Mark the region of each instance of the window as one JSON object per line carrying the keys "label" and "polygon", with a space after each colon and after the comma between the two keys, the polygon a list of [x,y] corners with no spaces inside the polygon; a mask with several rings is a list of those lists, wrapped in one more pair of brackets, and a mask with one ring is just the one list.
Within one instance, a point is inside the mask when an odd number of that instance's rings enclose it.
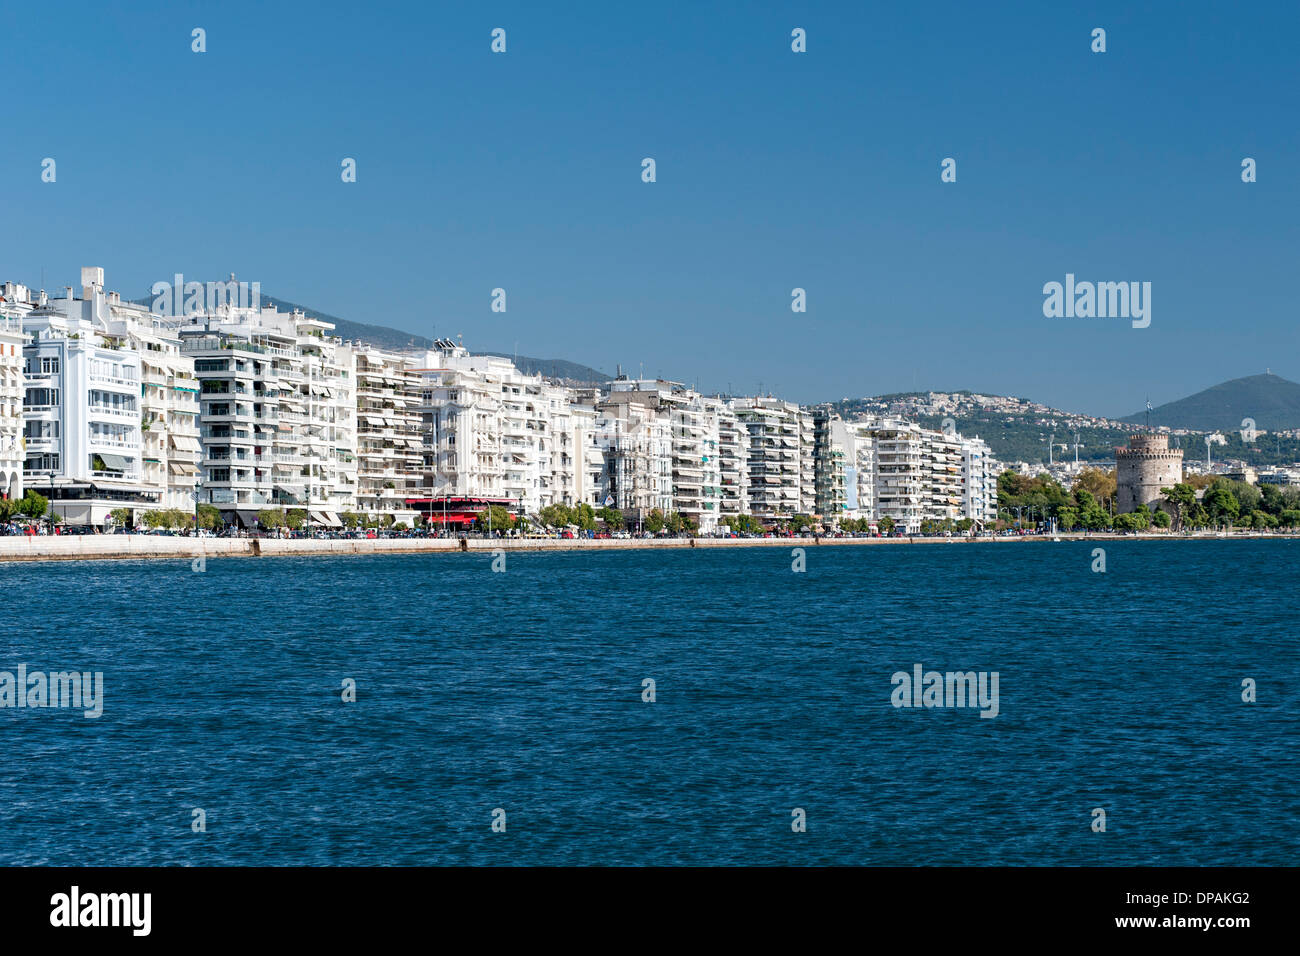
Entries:
{"label": "window", "polygon": [[24,400],[24,405],[30,408],[55,406],[59,405],[59,389],[35,388],[26,389]]}
{"label": "window", "polygon": [[41,374],[57,374],[59,370],[59,361],[58,357],[43,356],[41,359]]}
{"label": "window", "polygon": [[56,454],[45,454],[27,457],[24,466],[24,471],[38,473],[43,472],[60,471],[60,456]]}
{"label": "window", "polygon": [[116,392],[110,392],[93,389],[89,391],[89,405],[92,410],[128,414],[136,412],[137,405],[135,397]]}
{"label": "window", "polygon": [[59,435],[59,421],[28,421],[25,425],[25,437],[29,440],[58,439]]}

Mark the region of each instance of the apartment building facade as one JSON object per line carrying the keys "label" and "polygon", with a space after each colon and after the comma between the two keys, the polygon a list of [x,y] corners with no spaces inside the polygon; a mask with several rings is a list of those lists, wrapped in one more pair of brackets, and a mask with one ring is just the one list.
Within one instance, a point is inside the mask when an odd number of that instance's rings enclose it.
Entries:
{"label": "apartment building facade", "polygon": [[395,523],[414,525],[419,515],[409,502],[422,493],[424,452],[420,409],[421,385],[413,357],[365,345],[349,345],[344,348],[351,352],[355,378],[357,472],[356,501],[359,512]]}
{"label": "apartment building facade", "polygon": [[981,528],[990,526],[998,520],[998,493],[997,482],[1000,471],[1000,463],[994,458],[990,446],[978,437],[962,438],[964,517],[969,517]]}
{"label": "apartment building facade", "polygon": [[707,400],[716,406],[718,422],[717,454],[719,493],[719,523],[723,524],[727,518],[733,518],[751,513],[748,430],[741,422],[735,410],[729,402],[719,398],[712,398]]}
{"label": "apartment building facade", "polygon": [[24,436],[24,387],[23,372],[25,360],[24,346],[29,339],[23,329],[22,317],[29,311],[27,289],[7,284],[0,291],[0,499],[20,499],[24,496],[23,475],[25,457]]}
{"label": "apartment building facade", "polygon": [[603,466],[600,478],[600,504],[619,509],[630,523],[642,523],[654,509],[666,514],[674,510],[673,481],[673,439],[671,414],[662,414],[657,392],[630,389],[611,391],[596,407],[595,441]]}
{"label": "apartment building facade", "polygon": [[136,513],[163,506],[163,492],[144,481],[141,398],[141,368],[139,352],[109,343],[91,322],[79,317],[70,288],[61,308],[48,302],[38,304],[24,317],[24,329],[30,338],[24,349],[24,484],[51,499],[51,510],[63,521],[74,524],[106,525],[113,510],[124,507]]}
{"label": "apartment building facade", "polygon": [[415,363],[422,393],[419,408],[424,439],[424,489],[430,500],[451,498],[497,501],[524,515],[535,516],[541,508],[557,503],[574,504],[582,500],[586,483],[583,460],[586,439],[580,429],[590,425],[592,417],[574,413],[573,390],[519,371],[509,359],[471,354],[459,344],[443,338]]}
{"label": "apartment building facade", "polygon": [[192,358],[200,389],[201,462],[199,498],[217,507],[225,521],[253,528],[259,509],[292,508],[306,510],[309,522],[329,527],[342,526],[341,513],[356,510],[357,464],[355,384],[351,351],[330,333],[334,326],[298,311],[281,312],[274,308],[244,308],[223,304],[211,311],[195,312],[172,320],[185,353]]}
{"label": "apartment building facade", "polygon": [[800,514],[816,514],[815,425],[811,411],[794,403],[768,397],[734,398],[731,405],[740,424],[748,433],[749,496],[753,516],[763,521],[774,521]]}

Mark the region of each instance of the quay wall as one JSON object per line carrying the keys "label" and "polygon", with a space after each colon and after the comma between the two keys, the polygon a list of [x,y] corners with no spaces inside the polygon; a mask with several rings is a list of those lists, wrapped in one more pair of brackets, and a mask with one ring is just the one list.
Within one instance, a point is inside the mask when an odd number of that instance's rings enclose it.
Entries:
{"label": "quay wall", "polygon": [[[74,535],[34,536],[19,535],[0,537],[0,562],[117,559],[176,559],[202,557],[272,557],[276,556],[488,553],[499,549],[507,551],[545,551],[759,547],[781,548],[850,546],[1007,544],[1053,541],[1047,536],[980,538],[749,538],[573,539],[287,539],[265,538],[200,538],[158,535]],[[1139,535],[1059,534],[1059,540],[1107,541],[1140,539],[1169,541],[1216,540],[1215,534],[1193,535],[1155,534]],[[1295,538],[1300,536],[1280,534],[1231,534],[1228,538]]]}

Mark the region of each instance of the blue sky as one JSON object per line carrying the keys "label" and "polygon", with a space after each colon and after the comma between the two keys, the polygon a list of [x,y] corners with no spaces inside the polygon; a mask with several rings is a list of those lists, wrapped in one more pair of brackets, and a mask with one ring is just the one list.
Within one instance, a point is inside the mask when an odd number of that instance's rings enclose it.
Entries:
{"label": "blue sky", "polygon": [[[77,284],[80,265],[105,266],[109,286],[133,298],[169,276],[260,280],[264,291],[344,317],[431,335],[464,335],[466,345],[662,375],[710,389],[767,390],[804,402],[919,388],[978,390],[1022,395],[1072,410],[1122,415],[1264,368],[1300,380],[1295,283],[1300,222],[1300,62],[1292,48],[1300,17],[1296,5],[1151,4],[1138,13],[1121,4],[880,5],[855,3],[451,4],[53,3],[8,7],[0,90],[6,133],[0,155],[0,277],[55,289]],[[1069,273],[1083,280],[1152,282],[1152,325],[1134,330],[1125,319],[1045,319],[1042,286]],[[808,312],[790,312],[791,288],[807,289]],[[507,29],[507,53],[489,52],[492,28]],[[957,183],[940,183],[942,158],[957,159]],[[1240,182],[1244,156],[1257,159],[1258,183]],[[1092,28],[1107,29],[1107,53],[1090,52]],[[357,159],[357,183],[340,182],[342,158]],[[192,28],[207,30],[207,53],[190,52]],[[807,30],[807,53],[790,52],[792,28]],[[57,160],[57,182],[40,182],[42,158]],[[507,312],[490,311],[492,288],[506,288]],[[641,182],[641,159],[656,159],[657,183]]]}

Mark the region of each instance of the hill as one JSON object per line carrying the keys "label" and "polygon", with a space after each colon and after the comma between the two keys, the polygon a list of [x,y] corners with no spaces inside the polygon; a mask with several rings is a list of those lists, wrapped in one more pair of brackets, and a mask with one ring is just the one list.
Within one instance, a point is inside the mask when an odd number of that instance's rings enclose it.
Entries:
{"label": "hill", "polygon": [[[1300,428],[1300,384],[1267,373],[1227,381],[1182,399],[1156,407],[1151,412],[1152,425],[1206,431],[1220,431],[1240,429],[1244,418],[1252,418],[1257,429],[1272,431]],[[1146,411],[1121,419],[1125,422],[1140,424],[1146,422]]]}
{"label": "hill", "polygon": [[[1113,461],[1115,447],[1126,444],[1130,434],[1138,429],[1137,415],[1123,422],[1057,409],[1022,398],[959,391],[943,393],[929,392],[898,393],[870,398],[843,399],[829,406],[848,420],[863,415],[893,415],[935,429],[943,429],[944,419],[951,419],[960,434],[984,438],[1000,461],[1048,462],[1050,443],[1055,462],[1074,461],[1097,463]],[[1187,431],[1219,431],[1224,441],[1213,448],[1214,461],[1239,460],[1256,467],[1289,465],[1300,460],[1300,438],[1271,435],[1247,442],[1239,432],[1242,415],[1237,415],[1231,426]],[[1171,435],[1171,444],[1184,450],[1187,461],[1205,461],[1206,449],[1202,435],[1184,433]],[[1268,427],[1257,420],[1257,428]]]}

